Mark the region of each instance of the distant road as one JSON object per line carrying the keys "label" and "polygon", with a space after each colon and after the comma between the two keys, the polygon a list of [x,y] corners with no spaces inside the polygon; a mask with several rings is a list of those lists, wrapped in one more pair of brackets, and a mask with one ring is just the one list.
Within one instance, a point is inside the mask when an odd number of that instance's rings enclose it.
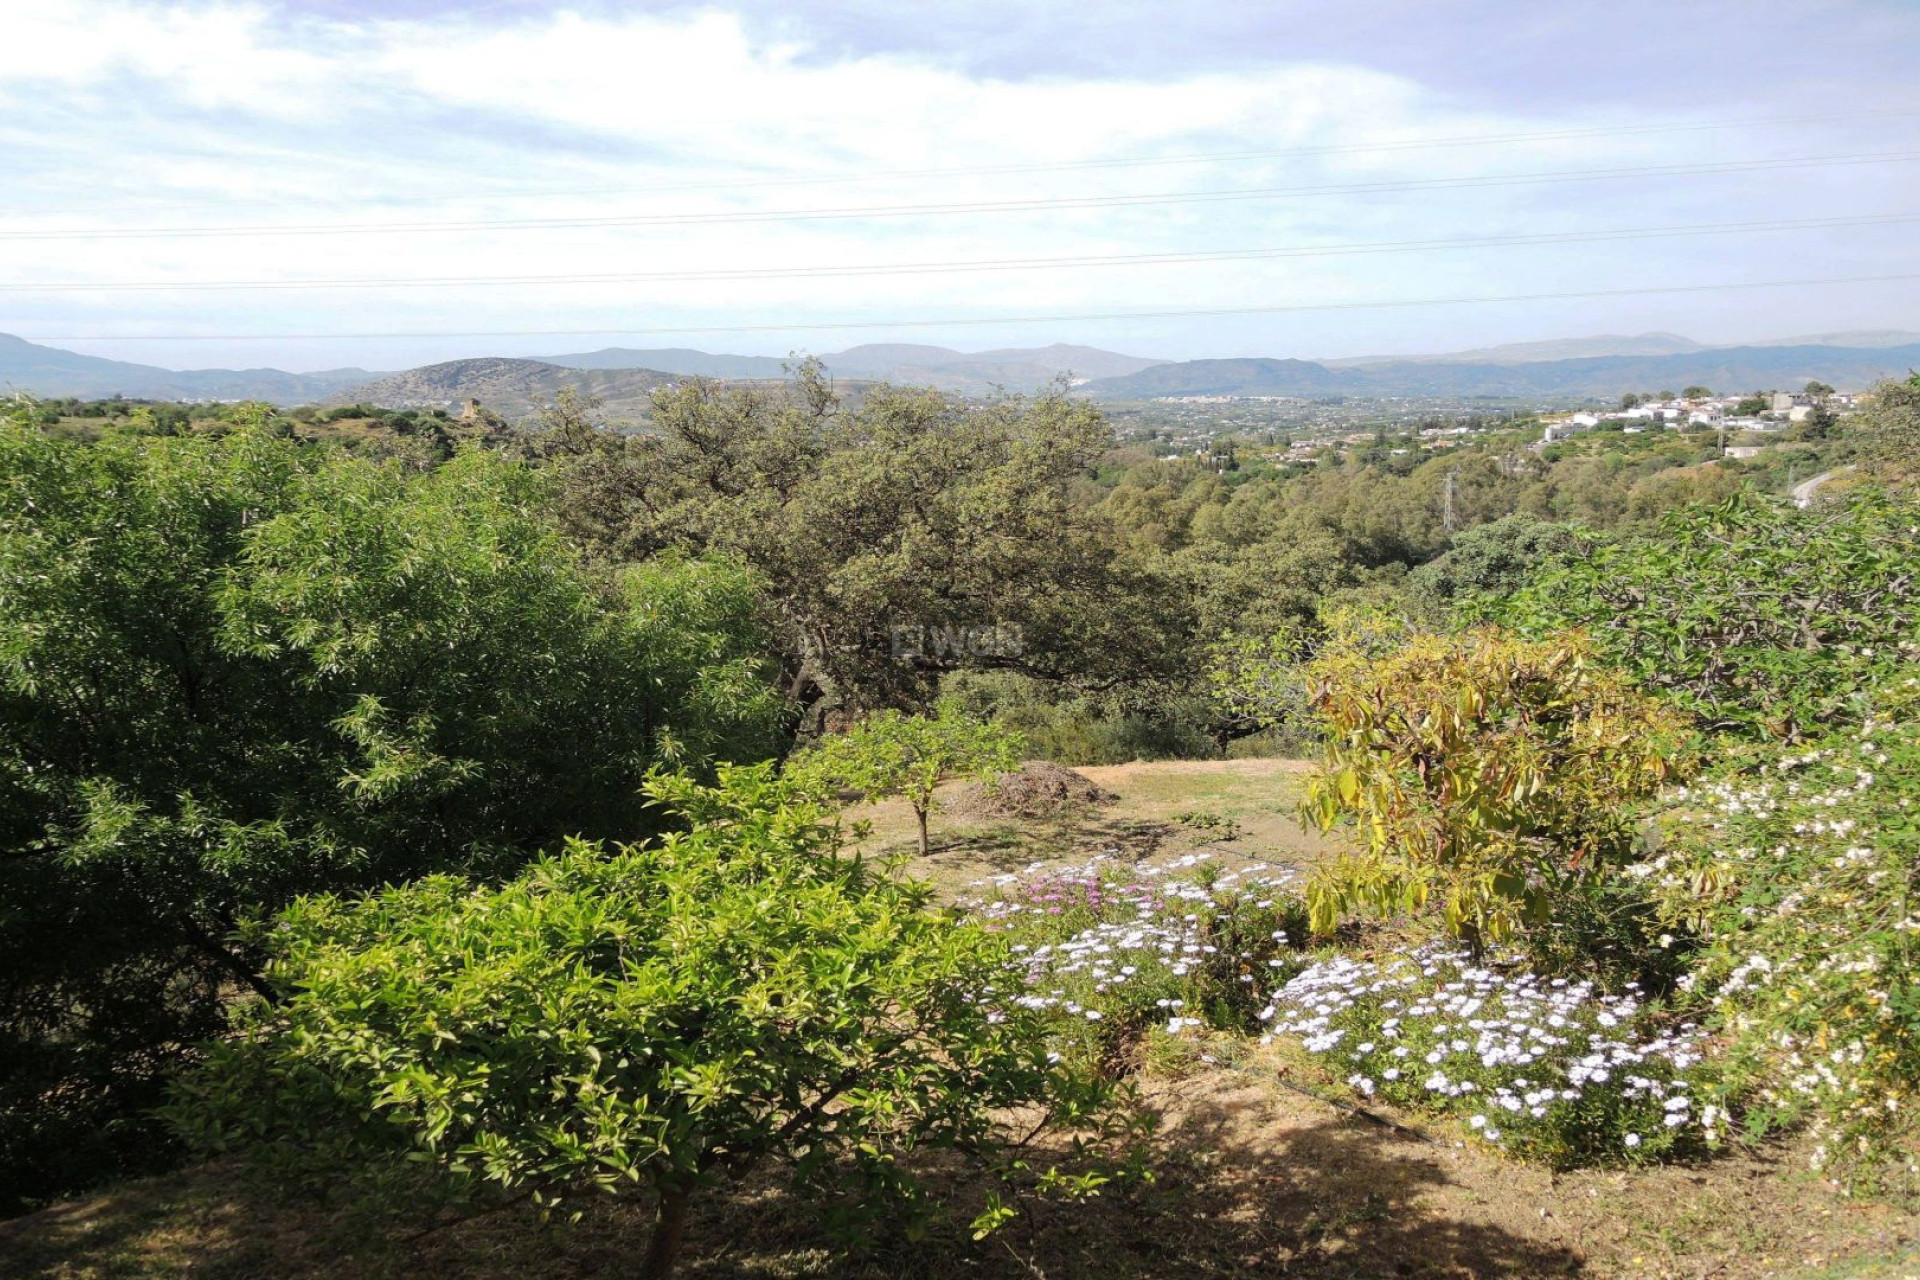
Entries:
{"label": "distant road", "polygon": [[1803,508],[1810,505],[1817,490],[1824,484],[1832,479],[1847,467],[1824,472],[1794,486],[1791,490],[1791,498],[1796,505]]}

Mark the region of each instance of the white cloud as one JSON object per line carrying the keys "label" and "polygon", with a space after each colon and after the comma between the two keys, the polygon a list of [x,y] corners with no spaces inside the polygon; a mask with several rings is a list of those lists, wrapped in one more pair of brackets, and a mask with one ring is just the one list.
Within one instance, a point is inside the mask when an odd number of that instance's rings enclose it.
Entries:
{"label": "white cloud", "polygon": [[237,108],[260,115],[291,117],[325,106],[328,80],[337,70],[334,58],[275,32],[269,11],[256,5],[226,4],[151,6],[115,0],[53,0],[49,3],[11,5],[0,19],[0,39],[8,53],[0,62],[0,87],[17,107],[30,106],[34,97],[63,87],[102,104],[116,81],[133,80],[165,106],[170,100],[197,109]]}
{"label": "white cloud", "polygon": [[[1630,111],[1489,110],[1366,65],[1288,62],[1159,78],[995,78],[920,56],[867,54],[830,60],[793,41],[757,41],[730,15],[311,21],[256,5],[55,0],[0,15],[0,143],[14,172],[3,225],[44,227],[391,221],[833,207],[1285,186],[1720,159],[1821,150],[1823,134],[1634,132],[1687,118]],[[1913,194],[1912,165],[1879,173],[1328,196],[1235,203],[947,217],[426,235],[0,242],[0,281],[194,280],[557,273],[990,258],[1298,245],[1874,211]],[[349,293],[0,294],[0,329],[27,332],[434,330],[797,320],[834,316],[1141,310],[1466,292],[1637,283],[1635,273],[1683,279],[1697,241],[1595,248],[1321,259],[1298,262],[946,276]],[[751,178],[1022,165],[1038,172],[868,179],[847,184],[688,189]],[[1306,148],[1350,150],[1195,165],[1045,170],[1081,160]],[[1589,129],[1616,133],[1478,147],[1381,148],[1385,144]],[[1715,271],[1732,277],[1743,264],[1707,256]]]}

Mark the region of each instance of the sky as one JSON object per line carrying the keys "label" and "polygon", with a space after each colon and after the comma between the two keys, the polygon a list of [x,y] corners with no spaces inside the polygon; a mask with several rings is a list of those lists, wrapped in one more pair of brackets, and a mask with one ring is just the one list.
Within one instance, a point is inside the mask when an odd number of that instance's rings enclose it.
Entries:
{"label": "sky", "polygon": [[668,346],[775,355],[897,340],[979,349],[1070,341],[1164,359],[1437,352],[1504,342],[1663,330],[1715,343],[1850,330],[1920,328],[1920,2],[1615,0],[1611,3],[1249,3],[743,0],[706,6],[326,1],[292,4],[39,0],[0,11],[0,331],[78,351],[175,367],[398,368],[448,358]]}

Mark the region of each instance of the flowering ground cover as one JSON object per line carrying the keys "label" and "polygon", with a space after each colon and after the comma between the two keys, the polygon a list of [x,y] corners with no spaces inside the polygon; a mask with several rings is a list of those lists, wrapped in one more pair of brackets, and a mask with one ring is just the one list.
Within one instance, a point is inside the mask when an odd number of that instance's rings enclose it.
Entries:
{"label": "flowering ground cover", "polygon": [[1065,1037],[1069,1045],[1100,1049],[1159,1027],[1170,1035],[1200,1024],[1237,1032],[1251,1029],[1268,990],[1301,964],[1298,949],[1305,937],[1305,906],[1295,889],[1297,873],[1259,863],[1223,872],[1210,854],[1196,852],[1161,863],[1128,863],[1105,854],[1069,868],[1038,866],[978,883],[960,909],[1010,936],[1015,975],[995,993],[1025,1007],[1058,1010],[1085,1026]]}
{"label": "flowering ground cover", "polygon": [[1304,969],[1279,990],[1265,1012],[1273,1035],[1296,1037],[1308,1052],[1324,1057],[1359,1094],[1461,1118],[1478,1138],[1560,1167],[1589,1162],[1642,1161],[1717,1145],[1729,1120],[1717,1101],[1702,1032],[1691,1022],[1675,1026],[1634,991],[1604,995],[1589,983],[1492,968],[1456,950],[1430,945],[1369,959],[1333,954]]}
{"label": "flowering ground cover", "polygon": [[1457,1120],[1478,1140],[1560,1167],[1584,1163],[1637,1163],[1702,1151],[1723,1139],[1729,1120],[1700,1030],[1631,990],[1609,995],[1588,984],[1473,963],[1463,951],[1412,943],[1363,956],[1310,946],[1298,872],[1260,864],[1226,872],[1204,853],[1134,865],[1107,856],[1069,867],[1037,866],[981,882],[961,907],[1013,937],[1014,981],[995,987],[995,997],[1064,1014],[1063,1051],[1108,1052],[1128,1039],[1154,1043],[1205,1029],[1295,1042],[1362,1098],[1374,1097]]}

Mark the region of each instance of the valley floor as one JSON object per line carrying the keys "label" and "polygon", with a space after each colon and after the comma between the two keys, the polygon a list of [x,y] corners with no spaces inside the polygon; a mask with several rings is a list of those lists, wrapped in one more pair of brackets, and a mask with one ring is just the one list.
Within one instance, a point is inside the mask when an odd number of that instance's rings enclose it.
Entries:
{"label": "valley floor", "polygon": [[[936,1169],[931,1177],[963,1210],[918,1244],[897,1243],[856,1261],[830,1251],[813,1212],[768,1181],[709,1196],[694,1212],[684,1273],[692,1277],[1095,1277],[1679,1277],[1701,1279],[1920,1277],[1920,1219],[1893,1206],[1849,1200],[1808,1172],[1804,1145],[1789,1143],[1693,1166],[1555,1174],[1469,1146],[1450,1127],[1373,1105],[1363,1114],[1346,1105],[1312,1065],[1276,1047],[1217,1037],[1194,1043],[1186,1062],[1156,1062],[1141,1086],[1162,1127],[1156,1178],[1150,1185],[1113,1190],[1086,1206],[1042,1205],[986,1244],[971,1243],[965,1226],[983,1189]],[[235,1170],[213,1167],[127,1185],[0,1225],[0,1276],[105,1277],[353,1277],[590,1278],[634,1275],[646,1224],[640,1208],[595,1203],[577,1226],[544,1234],[510,1213],[425,1232],[367,1233],[348,1217],[320,1207],[279,1203]],[[1303,767],[1290,761],[1132,764],[1080,771],[1120,799],[1074,821],[1018,822],[935,815],[932,858],[916,868],[957,897],[975,880],[1043,861],[1205,855],[1305,867],[1330,847],[1292,820]],[[913,819],[899,805],[872,809],[871,850],[911,850]]]}

